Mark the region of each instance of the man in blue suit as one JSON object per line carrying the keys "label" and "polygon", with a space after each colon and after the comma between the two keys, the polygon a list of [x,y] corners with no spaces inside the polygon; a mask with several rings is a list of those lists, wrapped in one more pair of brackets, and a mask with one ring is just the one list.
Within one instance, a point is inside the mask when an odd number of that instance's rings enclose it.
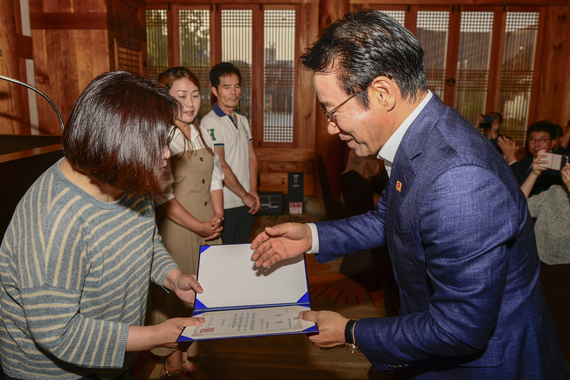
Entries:
{"label": "man in blue suit", "polygon": [[394,275],[399,286],[402,315],[397,317],[349,320],[332,311],[312,311],[303,313],[300,318],[317,322],[320,333],[309,337],[316,347],[333,347],[346,344],[353,350],[361,349],[377,371],[405,367],[408,377],[418,379],[562,379],[564,375],[561,355],[551,315],[543,298],[539,277],[540,270],[533,229],[525,199],[509,168],[495,149],[469,122],[427,90],[421,45],[417,38],[391,18],[375,11],[361,11],[344,17],[328,26],[301,58],[301,64],[314,72],[313,81],[323,112],[328,116],[328,133],[336,134],[361,156],[376,154],[385,161],[390,178],[376,211],[342,220],[308,225],[289,223],[265,229],[252,243],[256,265],[267,267],[280,260],[305,253],[315,253],[320,263],[357,251],[387,244],[392,259]]}

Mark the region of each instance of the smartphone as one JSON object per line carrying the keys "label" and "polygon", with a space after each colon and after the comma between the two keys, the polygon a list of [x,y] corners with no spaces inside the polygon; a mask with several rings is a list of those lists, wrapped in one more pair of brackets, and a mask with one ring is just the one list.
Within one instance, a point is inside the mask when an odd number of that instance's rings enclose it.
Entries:
{"label": "smartphone", "polygon": [[482,115],[483,120],[484,121],[479,124],[480,128],[484,129],[488,129],[492,128],[492,124],[494,121],[496,117],[492,115]]}
{"label": "smartphone", "polygon": [[546,158],[547,162],[539,164],[542,166],[550,169],[557,170],[561,170],[569,161],[569,157],[567,156],[551,153],[542,153],[540,158]]}

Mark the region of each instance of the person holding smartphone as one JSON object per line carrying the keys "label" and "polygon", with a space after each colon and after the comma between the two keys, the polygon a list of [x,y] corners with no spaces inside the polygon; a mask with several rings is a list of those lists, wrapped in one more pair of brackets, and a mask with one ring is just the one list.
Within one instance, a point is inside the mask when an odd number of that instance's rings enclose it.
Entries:
{"label": "person holding smartphone", "polygon": [[499,153],[503,154],[502,150],[498,143],[499,137],[502,137],[510,140],[510,137],[507,137],[500,134],[500,129],[503,123],[503,117],[501,113],[494,111],[492,111],[485,115],[479,115],[475,123],[475,127],[481,129],[481,131],[489,140]]}
{"label": "person holding smartphone", "polygon": [[[553,141],[556,135],[555,124],[546,120],[532,123],[527,130],[527,155],[519,162],[516,157],[516,152],[517,148],[515,142],[503,137],[499,137],[498,142],[503,151],[503,155],[521,186],[530,174],[532,170],[532,165],[534,160],[538,155],[539,151],[551,152],[553,147]],[[547,190],[553,185],[562,185],[561,175],[559,170],[548,169],[542,172],[536,180],[532,189],[530,195],[536,195]]]}
{"label": "person holding smartphone", "polygon": [[570,244],[570,165],[568,161],[560,171],[563,185],[555,185],[538,195],[530,196],[532,188],[541,174],[547,169],[545,165],[547,159],[544,154],[546,150],[541,150],[533,162],[531,172],[520,188],[528,199],[528,208],[532,218],[537,218],[534,227],[538,252],[541,262],[548,265],[563,264],[570,263],[570,252],[568,248]]}

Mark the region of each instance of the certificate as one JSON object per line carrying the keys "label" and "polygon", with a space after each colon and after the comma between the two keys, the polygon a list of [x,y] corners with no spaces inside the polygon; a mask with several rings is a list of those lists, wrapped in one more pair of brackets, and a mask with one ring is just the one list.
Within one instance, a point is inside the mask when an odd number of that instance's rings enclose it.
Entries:
{"label": "certificate", "polygon": [[280,307],[249,309],[240,309],[232,311],[206,312],[198,316],[205,318],[205,323],[197,326],[186,327],[181,336],[193,340],[198,340],[232,338],[271,335],[290,334],[305,332],[313,332],[317,330],[311,329],[316,325],[312,322],[302,320],[298,317],[299,311],[310,310],[308,307],[294,306]]}
{"label": "certificate", "polygon": [[197,294],[194,312],[194,316],[205,318],[205,323],[197,326],[186,327],[179,338],[178,342],[201,340],[318,332],[315,322],[304,321],[298,318],[299,311],[311,310],[304,256],[282,261],[268,268],[256,268],[251,258],[253,252],[247,244],[229,245],[203,246],[200,255],[197,278],[204,290],[202,294]]}

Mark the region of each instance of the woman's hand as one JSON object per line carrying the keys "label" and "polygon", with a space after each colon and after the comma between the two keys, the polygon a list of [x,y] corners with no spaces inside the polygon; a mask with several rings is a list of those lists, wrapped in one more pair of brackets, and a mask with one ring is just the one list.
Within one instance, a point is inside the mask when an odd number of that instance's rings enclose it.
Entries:
{"label": "woman's hand", "polygon": [[210,240],[216,238],[220,236],[220,232],[224,228],[220,227],[213,229],[213,225],[210,220],[203,222],[199,222],[192,232],[194,232],[199,235],[205,238],[205,240]]}
{"label": "woman's hand", "polygon": [[[198,325],[205,322],[204,318],[187,317],[189,318],[175,318],[169,319],[164,322],[157,325],[143,326],[130,326],[129,329],[126,352],[138,351],[144,351],[159,347],[178,348],[179,344],[176,341],[185,327]],[[186,347],[189,344],[185,343]]]}
{"label": "woman's hand", "polygon": [[223,228],[221,225],[224,219],[223,214],[217,213],[206,223],[209,223],[210,229],[210,235],[206,237],[205,236],[205,240],[210,240],[219,237]]}
{"label": "woman's hand", "polygon": [[187,318],[172,318],[165,321],[157,325],[159,337],[158,336],[158,340],[161,341],[160,347],[178,348],[179,343],[176,342],[176,341],[184,329],[186,327],[193,326],[201,324],[205,322],[204,318],[189,317]]}
{"label": "woman's hand", "polygon": [[163,282],[163,287],[173,292],[183,301],[193,304],[195,300],[195,293],[202,293],[203,289],[200,284],[196,279],[196,275],[190,274],[186,274],[178,268],[170,270]]}

